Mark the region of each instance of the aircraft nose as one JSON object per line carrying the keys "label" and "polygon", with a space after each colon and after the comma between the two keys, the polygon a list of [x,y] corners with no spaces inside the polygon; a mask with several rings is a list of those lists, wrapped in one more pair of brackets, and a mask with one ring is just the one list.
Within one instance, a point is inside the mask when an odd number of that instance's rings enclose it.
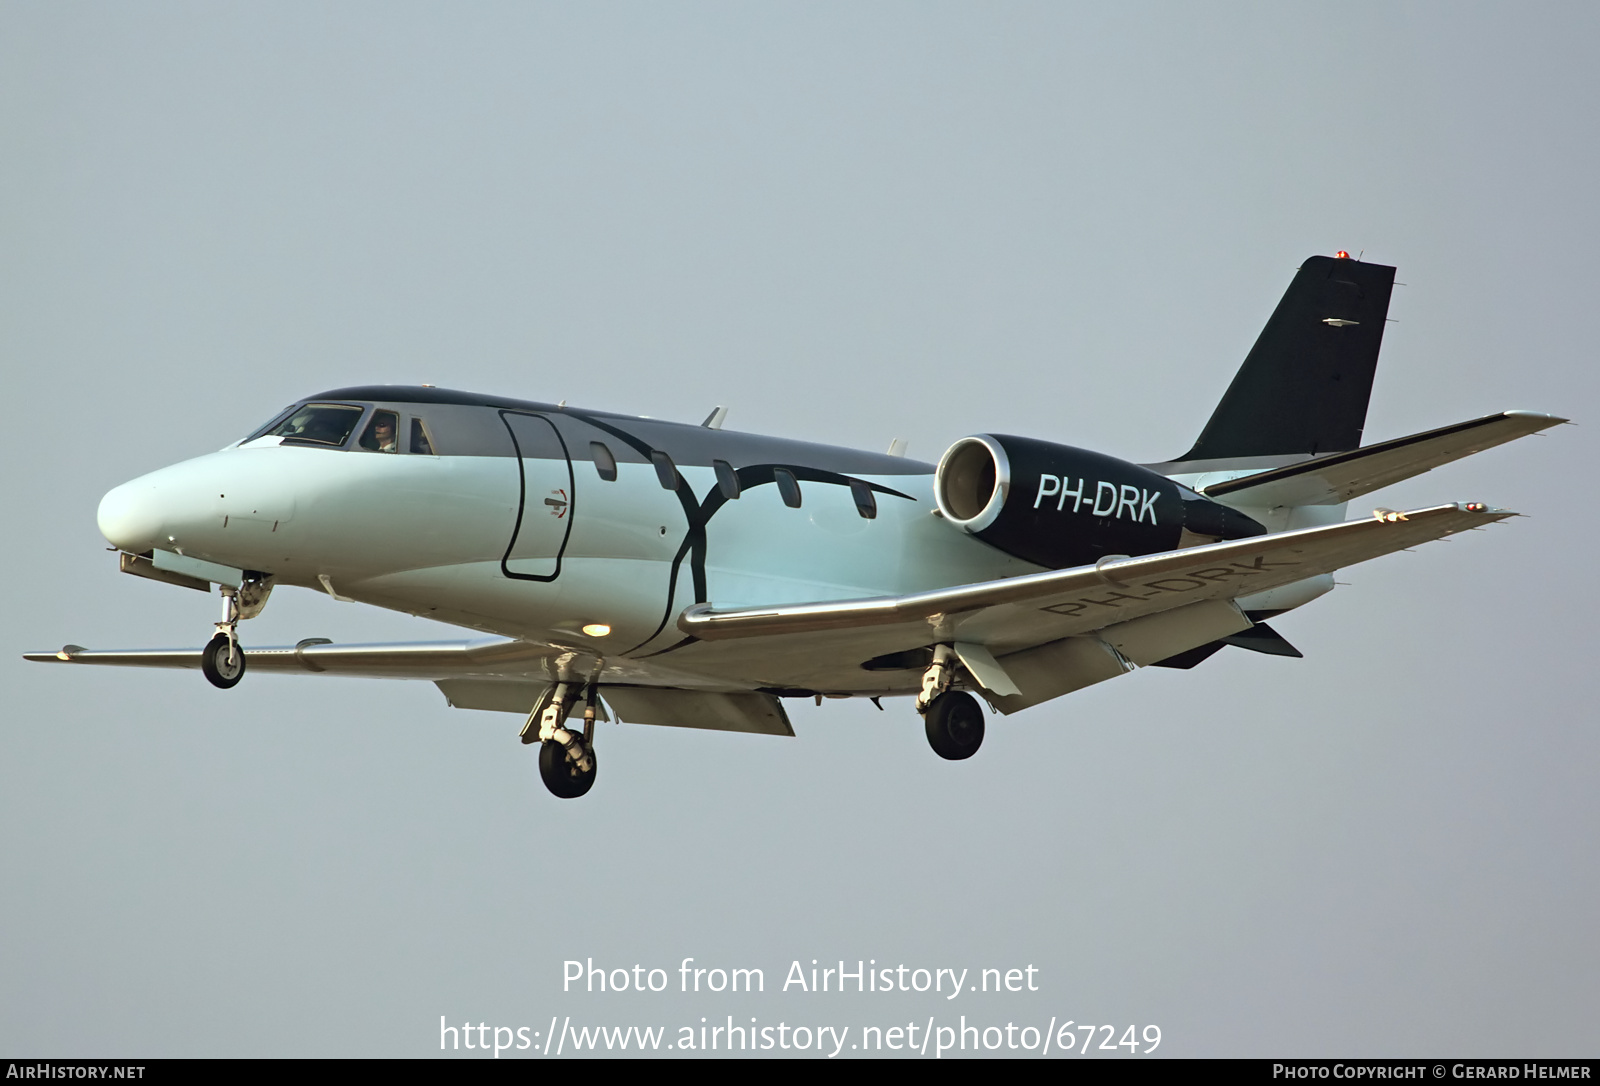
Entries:
{"label": "aircraft nose", "polygon": [[150,550],[161,537],[161,522],[155,486],[147,476],[115,487],[102,498],[97,514],[98,527],[107,540],[123,551],[138,553]]}

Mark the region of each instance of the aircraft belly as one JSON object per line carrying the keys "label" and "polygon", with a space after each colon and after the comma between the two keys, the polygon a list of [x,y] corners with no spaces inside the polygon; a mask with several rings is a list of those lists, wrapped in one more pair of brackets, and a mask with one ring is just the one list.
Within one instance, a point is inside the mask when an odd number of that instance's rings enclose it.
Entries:
{"label": "aircraft belly", "polygon": [[919,686],[923,668],[868,671],[861,664],[886,653],[918,649],[930,644],[925,625],[921,630],[858,630],[795,635],[778,638],[693,643],[660,659],[675,666],[725,681],[739,680],[759,688],[859,694],[871,696],[913,693]]}
{"label": "aircraft belly", "polygon": [[[597,652],[622,652],[655,632],[665,611],[670,565],[664,562],[567,557],[560,578],[550,582],[506,580],[496,559],[389,573],[338,586],[342,592],[364,602],[512,637],[555,643],[576,644]],[[609,635],[599,637],[583,634],[583,627],[596,624],[611,627]],[[674,641],[682,636],[669,626]]]}

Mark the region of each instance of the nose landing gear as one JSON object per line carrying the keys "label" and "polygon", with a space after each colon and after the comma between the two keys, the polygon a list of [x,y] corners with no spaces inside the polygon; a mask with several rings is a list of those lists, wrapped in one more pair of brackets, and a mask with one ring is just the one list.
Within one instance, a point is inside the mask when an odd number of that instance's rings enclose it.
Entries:
{"label": "nose landing gear", "polygon": [[223,602],[223,618],[215,625],[216,633],[201,653],[201,669],[207,680],[220,689],[230,689],[239,683],[246,670],[244,652],[238,641],[237,628],[239,621],[257,616],[265,606],[274,581],[270,575],[248,571],[239,589],[226,585],[220,586]]}
{"label": "nose landing gear", "polygon": [[236,591],[231,587],[223,586],[223,620],[215,624],[217,632],[202,651],[201,662],[203,672],[207,680],[220,689],[229,689],[238,684],[245,672],[244,653],[237,640],[237,624],[241,616]]}

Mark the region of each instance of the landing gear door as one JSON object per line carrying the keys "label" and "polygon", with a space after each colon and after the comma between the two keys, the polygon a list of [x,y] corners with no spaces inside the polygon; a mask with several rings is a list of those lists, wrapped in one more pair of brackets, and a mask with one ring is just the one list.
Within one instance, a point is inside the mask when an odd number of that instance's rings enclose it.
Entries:
{"label": "landing gear door", "polygon": [[541,415],[504,410],[499,413],[512,439],[519,463],[519,500],[508,546],[500,565],[506,578],[551,582],[559,575],[563,553],[570,537],[574,507],[574,475],[565,442],[550,420]]}

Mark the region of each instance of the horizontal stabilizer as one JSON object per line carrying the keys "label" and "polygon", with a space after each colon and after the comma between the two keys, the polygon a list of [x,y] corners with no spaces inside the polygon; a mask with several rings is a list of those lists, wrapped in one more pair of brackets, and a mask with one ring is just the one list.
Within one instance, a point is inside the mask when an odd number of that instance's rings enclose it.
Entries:
{"label": "horizontal stabilizer", "polygon": [[1152,666],[1174,669],[1188,670],[1197,666],[1227,646],[1221,639],[1155,662]]}
{"label": "horizontal stabilizer", "polygon": [[1264,622],[1257,622],[1253,627],[1155,662],[1152,666],[1186,670],[1193,668],[1224,648],[1230,645],[1270,655],[1300,658],[1304,655]]}
{"label": "horizontal stabilizer", "polygon": [[1339,504],[1469,455],[1569,421],[1555,416],[1523,411],[1509,411],[1344,452],[1329,454],[1284,467],[1204,487],[1205,496],[1234,505],[1262,507]]}
{"label": "horizontal stabilizer", "polygon": [[1278,633],[1264,622],[1258,622],[1252,627],[1221,639],[1222,644],[1231,645],[1264,654],[1297,658],[1303,658],[1303,654]]}

